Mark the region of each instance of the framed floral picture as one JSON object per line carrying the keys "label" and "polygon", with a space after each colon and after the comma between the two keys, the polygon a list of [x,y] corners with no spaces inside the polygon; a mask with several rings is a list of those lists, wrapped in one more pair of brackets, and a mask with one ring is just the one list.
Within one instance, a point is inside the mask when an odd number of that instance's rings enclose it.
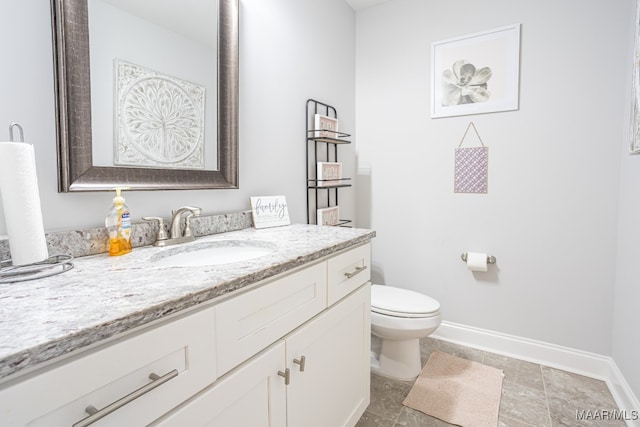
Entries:
{"label": "framed floral picture", "polygon": [[520,24],[512,25],[432,43],[431,52],[432,73],[431,78],[431,117],[435,118],[505,111],[518,110],[519,103]]}

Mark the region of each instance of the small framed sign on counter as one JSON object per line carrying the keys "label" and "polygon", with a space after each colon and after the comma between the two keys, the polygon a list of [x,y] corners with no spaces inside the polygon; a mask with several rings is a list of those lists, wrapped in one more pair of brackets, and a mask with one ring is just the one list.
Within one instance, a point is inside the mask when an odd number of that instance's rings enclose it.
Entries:
{"label": "small framed sign on counter", "polygon": [[290,220],[285,196],[258,196],[254,197],[250,197],[251,206],[254,225],[255,228],[264,228],[282,226],[290,224]]}

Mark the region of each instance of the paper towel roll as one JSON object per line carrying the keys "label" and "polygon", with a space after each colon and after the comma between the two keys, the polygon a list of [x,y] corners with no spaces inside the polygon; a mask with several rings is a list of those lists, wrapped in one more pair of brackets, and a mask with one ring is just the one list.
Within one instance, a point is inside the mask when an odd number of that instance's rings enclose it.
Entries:
{"label": "paper towel roll", "polygon": [[23,265],[45,260],[49,256],[45,238],[36,171],[34,147],[30,144],[18,142],[0,142],[0,192],[13,265]]}
{"label": "paper towel roll", "polygon": [[470,271],[474,271],[487,272],[487,254],[485,253],[467,252],[467,266]]}

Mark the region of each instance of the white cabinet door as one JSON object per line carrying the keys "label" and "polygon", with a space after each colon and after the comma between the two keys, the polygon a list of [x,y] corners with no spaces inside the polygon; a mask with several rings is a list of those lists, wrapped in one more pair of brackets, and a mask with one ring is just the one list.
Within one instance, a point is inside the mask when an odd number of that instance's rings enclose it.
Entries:
{"label": "white cabinet door", "polygon": [[206,426],[217,427],[286,427],[286,388],[284,378],[278,375],[278,371],[284,371],[284,361],[285,343],[281,341],[227,374],[217,382],[151,425],[166,427],[202,427]]}
{"label": "white cabinet door", "polygon": [[288,333],[326,308],[327,263],[323,262],[276,280],[256,289],[223,302],[216,306],[216,340],[219,350],[217,357],[218,377],[284,336]]}
{"label": "white cabinet door", "polygon": [[[294,332],[286,338],[287,365],[291,373],[290,384],[287,389],[287,405],[288,427],[329,427],[354,426],[369,404],[370,386],[370,286],[367,284],[350,295]],[[304,370],[299,366],[304,356]]]}

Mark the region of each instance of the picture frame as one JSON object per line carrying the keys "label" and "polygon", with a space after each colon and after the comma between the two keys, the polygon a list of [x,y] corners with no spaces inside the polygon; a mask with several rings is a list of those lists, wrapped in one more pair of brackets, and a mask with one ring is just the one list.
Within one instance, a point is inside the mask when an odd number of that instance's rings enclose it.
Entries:
{"label": "picture frame", "polygon": [[317,209],[317,213],[316,220],[317,225],[334,226],[338,225],[340,221],[339,216],[339,207],[337,206],[330,207]]}
{"label": "picture frame", "polygon": [[290,225],[290,219],[286,200],[285,196],[280,195],[278,196],[254,196],[250,197],[250,201],[254,227],[257,229]]}
{"label": "picture frame", "polygon": [[338,162],[317,162],[317,186],[322,187],[335,186],[340,184],[342,179],[342,163]]}
{"label": "picture frame", "polygon": [[337,138],[338,132],[338,120],[337,118],[319,114],[315,114],[314,119],[314,123],[315,137],[330,138]]}
{"label": "picture frame", "polygon": [[455,149],[454,178],[454,193],[465,193],[488,194],[488,163],[489,147],[483,146],[477,147],[459,147]]}
{"label": "picture frame", "polygon": [[630,123],[630,154],[640,154],[640,44],[640,5],[636,0],[635,31],[634,50],[632,72],[632,99]]}
{"label": "picture frame", "polygon": [[519,107],[520,23],[431,43],[431,117],[436,118],[507,111],[517,110]]}

